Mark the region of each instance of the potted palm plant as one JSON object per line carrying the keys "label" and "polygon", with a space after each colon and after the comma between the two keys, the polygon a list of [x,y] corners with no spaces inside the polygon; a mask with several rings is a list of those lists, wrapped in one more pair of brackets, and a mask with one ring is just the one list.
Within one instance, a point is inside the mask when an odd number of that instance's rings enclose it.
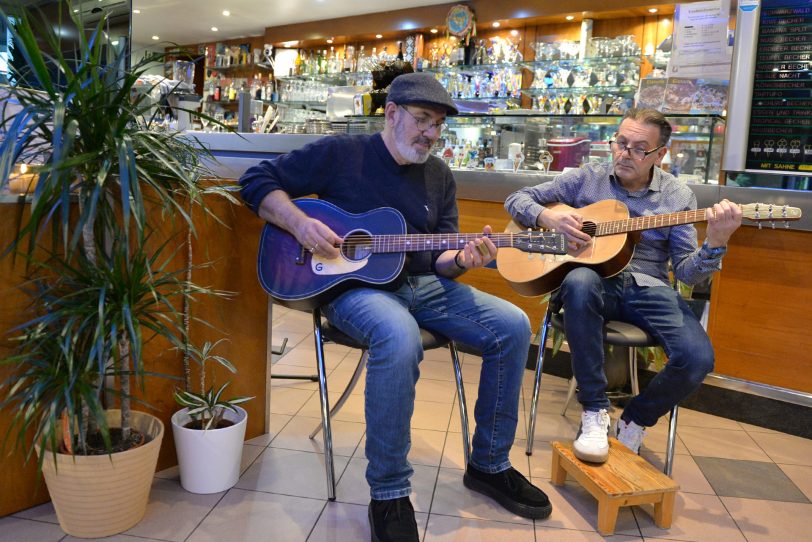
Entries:
{"label": "potted palm plant", "polygon": [[240,468],[247,416],[246,410],[238,406],[253,397],[238,397],[227,399],[223,395],[229,383],[225,383],[215,390],[215,386],[206,387],[207,363],[215,362],[233,373],[237,370],[227,359],[212,353],[222,340],[215,343],[206,342],[200,350],[188,344],[185,357],[199,365],[199,392],[188,390],[177,390],[174,395],[176,402],[184,408],[173,415],[171,420],[179,467],[181,484],[187,491],[204,494],[222,492],[234,486],[239,478]]}
{"label": "potted palm plant", "polygon": [[[142,74],[153,57],[129,69],[126,52],[107,42],[105,16],[88,29],[67,0],[62,11],[80,31],[72,54],[62,52],[60,28],[24,11],[0,12],[7,21],[14,17],[10,30],[17,46],[15,66],[17,85],[5,88],[0,127],[0,182],[5,186],[17,164],[25,163],[38,179],[13,244],[4,251],[24,261],[29,279],[25,286],[33,315],[11,333],[18,346],[14,354],[0,362],[13,367],[12,376],[0,384],[0,407],[11,413],[11,440],[30,458],[37,457],[63,531],[79,537],[103,537],[131,528],[143,516],[163,434],[163,425],[158,418],[130,408],[144,393],[146,342],[183,349],[189,342],[183,307],[187,300],[213,292],[191,283],[183,259],[184,229],[193,229],[193,207],[206,209],[204,195],[214,192],[230,198],[226,189],[207,183],[206,154],[198,143],[171,132],[150,130],[151,105],[139,89]],[[5,110],[13,102],[15,113]]]}

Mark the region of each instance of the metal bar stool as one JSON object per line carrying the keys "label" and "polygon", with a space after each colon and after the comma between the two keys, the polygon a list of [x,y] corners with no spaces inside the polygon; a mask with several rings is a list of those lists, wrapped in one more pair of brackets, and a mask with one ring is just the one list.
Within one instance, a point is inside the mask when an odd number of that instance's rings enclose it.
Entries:
{"label": "metal bar stool", "polygon": [[[632,391],[635,395],[639,393],[639,384],[637,374],[637,347],[658,346],[657,341],[643,330],[629,323],[617,321],[607,321],[604,327],[604,344],[625,347],[629,349],[629,368]],[[560,332],[564,332],[564,322],[563,315],[557,312],[553,312],[549,304],[539,330],[540,340],[534,378],[534,383],[528,431],[526,454],[532,455],[534,440],[534,434],[541,377],[542,373],[545,347],[549,330],[553,327]],[[670,415],[665,464],[663,471],[667,476],[671,476],[674,457],[676,437],[676,427],[678,415],[678,404],[671,409]],[[576,389],[577,383],[574,377],[570,380],[567,398],[561,414],[565,415]]]}
{"label": "metal bar stool", "polygon": [[[319,308],[312,311],[316,351],[322,421],[309,436],[313,440],[320,430],[324,431],[325,462],[327,481],[328,499],[334,502],[336,484],[333,459],[331,419],[344,404],[355,386],[366,363],[368,356],[367,346],[356,341],[339,330],[322,317]],[[362,350],[362,352],[352,377],[334,406],[331,409],[328,397],[326,371],[323,347],[324,342],[330,342]],[[447,346],[450,352],[456,384],[462,429],[463,447],[465,463],[467,465],[470,458],[470,443],[467,410],[460,362],[455,344],[443,335],[421,328],[421,340],[424,351]]]}

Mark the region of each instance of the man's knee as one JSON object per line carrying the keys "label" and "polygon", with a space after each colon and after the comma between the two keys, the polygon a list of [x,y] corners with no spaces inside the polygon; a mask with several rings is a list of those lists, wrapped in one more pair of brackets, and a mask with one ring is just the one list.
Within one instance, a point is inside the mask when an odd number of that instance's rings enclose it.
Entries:
{"label": "man's knee", "polygon": [[574,269],[567,274],[562,282],[560,292],[559,302],[566,307],[575,308],[581,307],[601,297],[602,288],[601,279],[599,274],[590,268],[584,267],[580,267]]}

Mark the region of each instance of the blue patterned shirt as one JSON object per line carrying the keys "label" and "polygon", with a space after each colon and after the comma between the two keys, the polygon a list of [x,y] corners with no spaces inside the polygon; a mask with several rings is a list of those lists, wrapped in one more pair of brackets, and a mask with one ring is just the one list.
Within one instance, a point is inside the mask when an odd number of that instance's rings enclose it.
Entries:
{"label": "blue patterned shirt", "polygon": [[[505,205],[506,210],[522,225],[534,227],[544,204],[559,202],[575,208],[580,208],[601,200],[610,199],[621,201],[627,206],[631,217],[664,214],[697,209],[696,197],[691,189],[673,176],[656,167],[649,185],[641,191],[630,192],[623,188],[613,174],[612,163],[586,165],[559,175],[553,181],[521,189],[508,196]],[[639,286],[661,286],[670,284],[667,264],[670,258],[675,277],[686,284],[696,284],[721,269],[721,255],[713,258],[705,244],[698,248],[696,228],[691,224],[642,230],[640,241],[636,246],[633,257],[625,271],[630,271]]]}

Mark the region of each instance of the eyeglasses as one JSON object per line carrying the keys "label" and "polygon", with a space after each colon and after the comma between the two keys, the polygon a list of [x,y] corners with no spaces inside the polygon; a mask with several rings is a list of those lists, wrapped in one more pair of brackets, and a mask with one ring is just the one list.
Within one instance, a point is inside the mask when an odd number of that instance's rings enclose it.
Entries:
{"label": "eyeglasses", "polygon": [[417,129],[421,132],[426,132],[432,128],[436,128],[439,133],[443,132],[448,125],[443,121],[435,123],[431,119],[424,117],[418,117],[409,111],[406,107],[399,105],[401,109],[409,114],[414,120],[416,124]]}
{"label": "eyeglasses", "polygon": [[613,151],[621,155],[628,150],[631,157],[638,161],[642,161],[651,154],[666,146],[661,144],[653,149],[647,151],[643,149],[630,147],[625,143],[619,142],[613,138],[609,142],[612,147]]}

